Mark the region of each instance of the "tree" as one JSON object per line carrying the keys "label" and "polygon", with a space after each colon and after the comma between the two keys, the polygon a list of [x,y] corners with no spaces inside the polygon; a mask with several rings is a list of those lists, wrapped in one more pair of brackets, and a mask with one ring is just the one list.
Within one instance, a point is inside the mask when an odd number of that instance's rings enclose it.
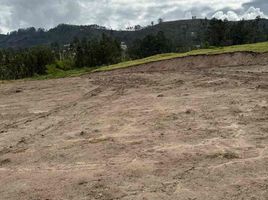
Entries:
{"label": "tree", "polygon": [[84,52],[82,46],[79,44],[76,48],[75,64],[75,66],[79,68],[84,66]]}
{"label": "tree", "polygon": [[111,37],[107,36],[108,35],[103,34],[100,40],[96,40],[88,41],[84,38],[82,42],[75,42],[77,43],[72,45],[76,46],[75,53],[75,63],[76,67],[95,67],[97,66],[113,64],[119,62],[121,58],[121,47],[119,42]]}
{"label": "tree", "polygon": [[245,24],[245,20],[241,20],[241,21],[234,23],[231,28],[230,35],[232,40],[232,44],[235,45],[243,44],[250,40],[249,35],[250,35],[250,31],[251,27],[249,27],[247,28]]}
{"label": "tree", "polygon": [[226,25],[228,21],[224,20],[224,21],[214,18],[210,21],[209,26],[206,34],[206,38],[210,45],[215,46],[222,46],[225,44],[226,38],[226,33],[227,27]]}
{"label": "tree", "polygon": [[51,49],[47,47],[33,47],[35,48],[16,50],[10,49],[2,51],[2,60],[0,66],[0,79],[15,79],[33,76],[33,75],[38,74],[45,74],[46,72],[46,66],[51,63],[54,62],[54,57],[53,53]]}
{"label": "tree", "polygon": [[120,61],[121,57],[121,47],[119,42],[110,37],[105,34],[103,34],[99,44],[100,46],[99,51],[100,49],[99,56],[99,64],[102,65],[107,65],[116,63]]}
{"label": "tree", "polygon": [[163,18],[159,18],[158,20],[158,24],[164,23],[162,22],[164,21]]}
{"label": "tree", "polygon": [[134,45],[130,46],[130,47],[128,52],[132,58],[140,58],[147,57],[152,55],[170,52],[172,50],[172,46],[170,41],[166,38],[164,33],[161,31],[154,35],[147,35],[144,39],[140,40],[136,40],[134,43]]}
{"label": "tree", "polygon": [[134,27],[135,31],[141,30],[143,28],[139,25],[135,25]]}

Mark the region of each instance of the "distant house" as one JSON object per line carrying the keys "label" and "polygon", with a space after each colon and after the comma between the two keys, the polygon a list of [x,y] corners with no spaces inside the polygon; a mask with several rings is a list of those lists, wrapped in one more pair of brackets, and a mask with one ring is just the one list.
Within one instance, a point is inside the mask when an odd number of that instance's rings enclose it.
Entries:
{"label": "distant house", "polygon": [[124,43],[126,42],[121,42],[122,55],[122,59],[125,60],[126,58],[126,52],[128,48],[126,44]]}
{"label": "distant house", "polygon": [[196,32],[191,32],[190,35],[191,33],[191,37],[195,37],[196,36]]}
{"label": "distant house", "polygon": [[126,51],[128,47],[127,46],[125,43],[126,42],[121,42],[121,49],[124,51]]}
{"label": "distant house", "polygon": [[65,51],[69,51],[71,46],[70,44],[65,44],[64,43],[63,48]]}

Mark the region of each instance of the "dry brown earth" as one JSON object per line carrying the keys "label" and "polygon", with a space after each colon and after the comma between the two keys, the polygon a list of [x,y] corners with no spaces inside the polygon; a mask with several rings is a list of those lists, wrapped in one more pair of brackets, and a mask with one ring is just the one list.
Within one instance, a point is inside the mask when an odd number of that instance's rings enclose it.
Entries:
{"label": "dry brown earth", "polygon": [[208,56],[196,56],[165,61],[114,71],[91,74],[80,77],[40,81],[17,81],[0,85],[0,200],[7,200],[141,200],[268,200],[268,54],[236,53],[231,54]]}

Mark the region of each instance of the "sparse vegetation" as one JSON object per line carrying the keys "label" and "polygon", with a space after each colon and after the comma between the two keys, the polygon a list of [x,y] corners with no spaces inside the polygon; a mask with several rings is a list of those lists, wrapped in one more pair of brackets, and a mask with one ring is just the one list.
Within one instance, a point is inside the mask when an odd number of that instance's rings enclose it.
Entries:
{"label": "sparse vegetation", "polygon": [[207,157],[211,159],[219,158],[230,159],[237,159],[239,158],[239,154],[238,156],[235,152],[227,151],[222,151],[224,152],[219,152],[212,154],[208,155]]}

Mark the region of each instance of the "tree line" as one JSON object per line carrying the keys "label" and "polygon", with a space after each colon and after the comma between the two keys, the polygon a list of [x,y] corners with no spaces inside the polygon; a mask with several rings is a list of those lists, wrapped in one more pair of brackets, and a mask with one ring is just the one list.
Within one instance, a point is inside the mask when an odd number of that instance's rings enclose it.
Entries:
{"label": "tree line", "polygon": [[71,45],[71,51],[74,51],[75,53],[74,59],[74,63],[76,67],[94,67],[98,66],[114,64],[120,62],[121,60],[121,46],[119,42],[113,38],[103,34],[101,39],[99,40],[88,40],[84,38],[81,42],[78,38],[75,38]]}
{"label": "tree line", "polygon": [[19,79],[27,77],[31,77],[35,75],[41,75],[46,73],[46,66],[54,62],[54,57],[53,53],[51,49],[47,47],[33,47],[35,48],[27,49],[15,50],[11,49],[5,50],[0,50],[0,79]]}
{"label": "tree line", "polygon": [[128,52],[129,55],[131,59],[135,59],[142,58],[158,54],[166,53],[170,52],[175,49],[174,48],[171,41],[165,36],[164,32],[160,31],[155,35],[153,35],[151,34],[146,36],[145,38],[137,40],[129,47]]}
{"label": "tree line", "polygon": [[37,75],[43,75],[47,73],[48,67],[54,67],[59,68],[63,70],[76,68],[89,67],[94,67],[113,64],[117,63],[121,61],[121,51],[122,53],[120,42],[111,37],[103,34],[101,40],[90,40],[84,39],[80,40],[76,37],[74,40],[67,48],[60,47],[57,43],[53,43],[50,47],[44,46],[25,49],[13,50],[15,49],[6,49],[0,50],[0,79],[19,79],[27,77],[31,77]]}
{"label": "tree line", "polygon": [[207,28],[205,39],[207,43],[211,46],[224,46],[244,44],[261,42],[266,41],[267,41],[268,37],[267,33],[265,31],[265,27],[261,27],[264,25],[260,23],[262,18],[258,17],[254,20],[247,21],[243,20],[235,22],[230,22],[226,20],[212,19],[212,21],[211,19]]}
{"label": "tree line", "polygon": [[203,24],[205,31],[194,33],[188,33],[187,37],[191,38],[200,47],[193,46],[193,41],[185,46],[179,46],[173,43],[171,38],[167,38],[164,32],[160,31],[155,34],[148,34],[144,37],[136,40],[128,46],[127,50],[123,49],[120,41],[114,37],[103,34],[100,39],[74,38],[70,45],[61,46],[56,43],[52,43],[50,47],[46,46],[23,49],[0,49],[0,79],[17,79],[46,74],[49,67],[56,68],[63,70],[86,67],[95,67],[114,64],[126,60],[142,58],[158,54],[173,52],[179,52],[197,48],[205,48],[211,46],[224,46],[260,42],[267,41],[268,37],[259,17],[255,20],[247,21],[242,20],[237,22],[229,22],[225,20],[212,19]]}

